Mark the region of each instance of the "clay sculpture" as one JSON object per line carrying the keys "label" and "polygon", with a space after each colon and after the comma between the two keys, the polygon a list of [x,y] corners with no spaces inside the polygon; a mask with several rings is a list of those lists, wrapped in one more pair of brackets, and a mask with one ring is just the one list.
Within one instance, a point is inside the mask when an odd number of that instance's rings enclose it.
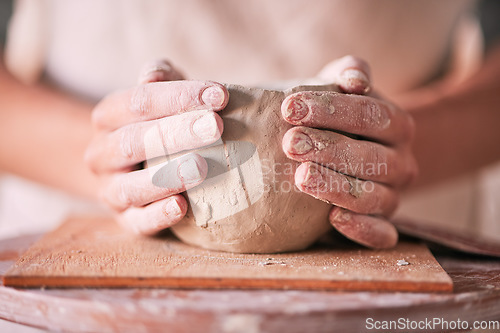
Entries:
{"label": "clay sculpture", "polygon": [[331,228],[328,222],[328,215],[331,205],[300,192],[294,185],[294,173],[299,163],[288,159],[282,150],[282,137],[291,125],[284,121],[280,111],[281,105],[286,96],[298,91],[309,90],[328,90],[337,91],[336,86],[299,86],[284,91],[250,88],[234,85],[227,85],[230,96],[228,105],[220,114],[224,122],[224,131],[221,140],[210,146],[195,151],[207,160],[209,169],[207,179],[200,185],[186,192],[190,207],[185,218],[171,229],[183,242],[209,249],[245,253],[272,253],[305,249]]}

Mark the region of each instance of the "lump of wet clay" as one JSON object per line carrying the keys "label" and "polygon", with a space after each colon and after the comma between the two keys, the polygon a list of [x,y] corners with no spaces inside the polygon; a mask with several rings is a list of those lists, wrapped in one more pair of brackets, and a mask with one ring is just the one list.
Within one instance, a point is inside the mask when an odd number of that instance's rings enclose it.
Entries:
{"label": "lump of wet clay", "polygon": [[209,249],[245,253],[270,253],[301,250],[308,247],[331,228],[328,221],[330,205],[301,192],[294,186],[294,172],[300,163],[288,159],[282,149],[282,137],[291,125],[284,121],[281,115],[281,104],[287,95],[302,90],[336,90],[336,86],[301,86],[282,91],[250,88],[234,85],[226,85],[230,95],[228,106],[219,113],[224,120],[224,131],[221,140],[210,146],[194,151],[206,159],[208,164],[208,174],[205,182],[185,192],[189,203],[189,209],[185,218],[171,229],[177,237],[186,243]]}

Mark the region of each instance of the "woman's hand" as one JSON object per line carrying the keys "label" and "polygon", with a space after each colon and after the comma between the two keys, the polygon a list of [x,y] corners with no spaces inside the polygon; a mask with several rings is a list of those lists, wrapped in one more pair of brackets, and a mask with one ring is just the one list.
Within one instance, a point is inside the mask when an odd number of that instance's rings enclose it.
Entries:
{"label": "woman's hand", "polygon": [[95,130],[95,136],[86,153],[86,160],[89,166],[99,177],[101,185],[100,198],[115,211],[119,223],[139,233],[153,234],[180,221],[187,211],[187,201],[180,193],[201,183],[205,178],[207,171],[207,163],[200,155],[192,153],[170,160],[155,168],[156,172],[162,173],[162,185],[154,184],[152,178],[152,170],[140,169],[139,165],[146,160],[208,145],[219,139],[223,130],[223,121],[215,112],[224,108],[228,101],[228,92],[222,85],[213,82],[193,81],[176,81],[183,77],[167,62],[161,61],[146,66],[140,77],[140,84],[132,89],[113,93],[104,98],[93,110],[92,119]]}
{"label": "woman's hand", "polygon": [[399,192],[415,178],[417,173],[417,165],[410,148],[415,129],[411,116],[393,104],[380,98],[373,94],[367,95],[370,90],[370,76],[368,64],[354,57],[348,56],[331,63],[319,75],[323,80],[337,84],[343,93],[331,92],[299,92],[287,97],[282,104],[282,114],[285,120],[295,126],[286,133],[283,139],[283,149],[288,157],[301,163],[295,174],[295,184],[303,192],[334,205],[330,213],[330,222],[340,232],[354,241],[373,248],[386,248],[394,246],[397,241],[397,231],[388,219],[397,207]]}

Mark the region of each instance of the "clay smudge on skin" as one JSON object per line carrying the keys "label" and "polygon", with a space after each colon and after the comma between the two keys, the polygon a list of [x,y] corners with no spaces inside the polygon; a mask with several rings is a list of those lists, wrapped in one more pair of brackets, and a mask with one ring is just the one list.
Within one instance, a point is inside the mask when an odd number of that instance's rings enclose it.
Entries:
{"label": "clay smudge on skin", "polygon": [[363,194],[360,181],[358,179],[349,177],[346,177],[346,179],[349,183],[350,184],[350,188],[349,192],[353,197],[358,198]]}
{"label": "clay smudge on skin", "polygon": [[314,143],[314,145],[316,149],[316,150],[320,151],[324,149],[329,145],[327,144],[326,144],[320,141],[318,141]]}
{"label": "clay smudge on skin", "polygon": [[348,68],[341,73],[340,76],[345,85],[352,89],[358,87],[356,90],[362,89],[362,92],[366,94],[370,91],[370,81],[366,74],[361,71],[357,69],[352,68]]}
{"label": "clay smudge on skin", "polygon": [[330,115],[334,114],[336,111],[335,107],[333,103],[333,98],[332,94],[324,94],[322,98],[324,103],[326,107],[326,113]]}
{"label": "clay smudge on skin", "polygon": [[335,222],[345,223],[350,221],[351,219],[351,215],[348,211],[343,209],[339,209],[336,215],[332,217]]}
{"label": "clay smudge on skin", "polygon": [[288,105],[285,110],[285,117],[293,121],[299,121],[306,117],[309,112],[309,106],[302,100],[298,98],[294,98],[289,101]]}
{"label": "clay smudge on skin", "polygon": [[300,132],[294,132],[290,140],[291,142],[291,147],[293,151],[294,154],[298,154],[302,155],[308,153],[312,148],[312,144],[311,140],[307,134]]}
{"label": "clay smudge on skin", "polygon": [[363,112],[363,116],[364,116],[362,120],[367,123],[371,123],[377,126],[381,129],[385,129],[390,126],[391,120],[385,108],[381,108],[378,104],[373,102],[370,102],[363,105],[363,108],[365,108],[365,112]]}
{"label": "clay smudge on skin", "polygon": [[326,110],[328,114],[334,114],[335,112],[335,108],[333,104],[329,104],[327,110]]}

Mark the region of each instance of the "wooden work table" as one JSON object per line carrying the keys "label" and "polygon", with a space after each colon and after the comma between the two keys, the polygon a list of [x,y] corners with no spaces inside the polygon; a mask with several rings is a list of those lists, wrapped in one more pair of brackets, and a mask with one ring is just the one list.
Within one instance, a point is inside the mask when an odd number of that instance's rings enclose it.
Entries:
{"label": "wooden work table", "polygon": [[[379,321],[406,318],[415,321],[436,318],[441,318],[448,321],[500,320],[500,259],[472,256],[444,250],[433,250],[434,254],[454,282],[453,293],[355,292],[336,292],[285,290],[194,290],[148,289],[21,289],[0,286],[0,317],[10,321],[56,331],[97,332],[140,332],[151,331],[174,332],[278,332],[282,333],[305,332],[358,332],[365,331],[366,318],[372,318]],[[0,241],[0,275],[4,274],[20,255],[41,236],[33,235]]]}

